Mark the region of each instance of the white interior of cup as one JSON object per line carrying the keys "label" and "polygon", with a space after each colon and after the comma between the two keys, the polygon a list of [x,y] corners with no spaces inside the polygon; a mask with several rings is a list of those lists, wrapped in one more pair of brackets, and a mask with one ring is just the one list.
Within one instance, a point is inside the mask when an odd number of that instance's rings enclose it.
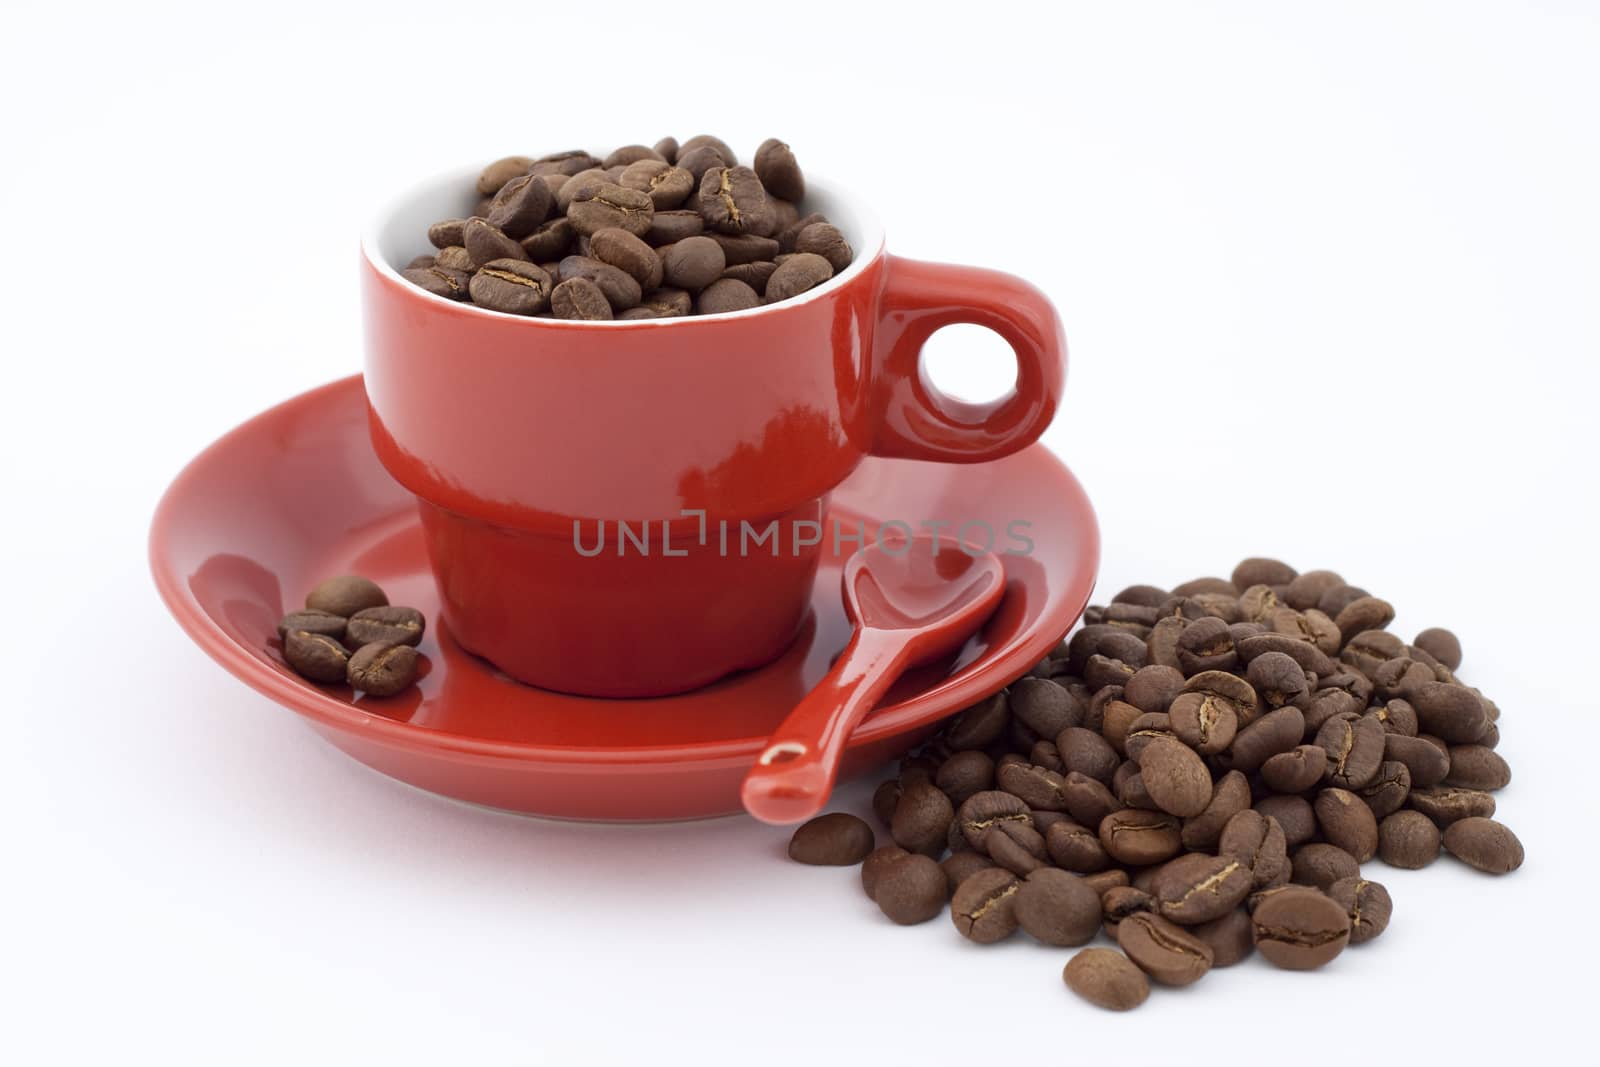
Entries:
{"label": "white interior of cup", "polygon": [[[479,199],[475,185],[481,166],[447,173],[412,185],[385,200],[363,236],[363,252],[378,270],[409,286],[398,274],[412,258],[436,251],[427,239],[428,227],[442,219],[469,217]],[[834,184],[807,177],[807,193],[799,207],[802,215],[820,211],[842,232],[856,255],[847,269],[812,290],[779,304],[720,314],[624,321],[586,322],[529,318],[522,321],[544,325],[555,323],[571,327],[669,327],[715,319],[762,314],[771,310],[814,300],[849,282],[882,250],[884,238],[880,222],[855,199]],[[516,317],[447,300],[416,288],[417,297],[437,301],[465,311],[505,318]]]}

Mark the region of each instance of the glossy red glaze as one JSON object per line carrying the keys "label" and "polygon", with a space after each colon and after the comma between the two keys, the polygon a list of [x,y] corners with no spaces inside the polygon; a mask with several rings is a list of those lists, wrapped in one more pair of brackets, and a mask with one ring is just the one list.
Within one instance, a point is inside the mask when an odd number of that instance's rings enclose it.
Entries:
{"label": "glossy red glaze", "polygon": [[[157,587],[182,626],[216,661],[257,690],[301,715],[333,744],[387,775],[432,791],[497,808],[573,818],[669,819],[737,812],[742,779],[777,725],[823,677],[851,634],[840,599],[840,557],[825,553],[799,635],[776,661],[689,694],[650,700],[604,700],[561,695],[517,684],[462,649],[438,615],[440,604],[413,498],[385,474],[370,446],[361,380],[346,379],[292,400],[239,427],[198,456],[170,487],[154,517],[149,550]],[[915,514],[947,522],[983,521],[1002,531],[1010,520],[1030,522],[1031,555],[1004,555],[1006,597],[982,629],[951,657],[904,674],[850,738],[842,774],[865,771],[924,738],[941,719],[1003,687],[1039,661],[1088,602],[1100,545],[1092,510],[1079,484],[1046,449],[1035,447],[980,467],[868,459],[831,495],[830,514],[872,526],[886,515]],[[350,690],[309,685],[286,669],[275,641],[275,621],[323,577],[352,572],[370,574],[398,601],[428,613],[423,675],[415,688],[388,700],[358,699]]]}
{"label": "glossy red glaze", "polygon": [[741,795],[747,812],[774,825],[800,823],[821,811],[831,793],[849,736],[904,670],[954,653],[997,607],[1005,591],[1005,574],[999,558],[988,552],[969,553],[955,540],[921,536],[911,540],[873,544],[849,557],[843,565],[842,586],[846,614],[857,628],[831,671],[777,728],[744,781]]}
{"label": "glossy red glaze", "polygon": [[[367,383],[373,443],[385,468],[421,501],[429,550],[456,638],[520,680],[568,692],[613,696],[657,695],[686,690],[774,658],[797,634],[822,546],[785,542],[776,559],[766,550],[724,552],[716,536],[701,542],[702,520],[792,530],[792,519],[818,519],[831,492],[869,455],[974,462],[1003,457],[1033,442],[1052,419],[1062,387],[1065,349],[1060,322],[1044,295],[1022,281],[994,271],[902,261],[884,253],[880,234],[846,207],[832,209],[854,232],[858,260],[837,278],[795,300],[749,311],[668,320],[592,323],[508,316],[434,297],[402,280],[393,267],[419,251],[426,219],[465,210],[444,198],[472,188],[463,176],[417,190],[390,210],[363,247]],[[1018,382],[1011,395],[986,405],[962,404],[938,392],[921,372],[921,344],[934,329],[959,321],[997,330],[1017,352]],[[620,522],[688,553],[614,554]],[[609,530],[607,550],[589,559],[574,546],[598,541]]]}

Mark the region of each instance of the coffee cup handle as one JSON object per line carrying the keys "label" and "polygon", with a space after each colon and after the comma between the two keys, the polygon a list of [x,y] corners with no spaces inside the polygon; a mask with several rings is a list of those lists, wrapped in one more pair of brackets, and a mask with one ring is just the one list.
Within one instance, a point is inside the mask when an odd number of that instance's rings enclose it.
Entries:
{"label": "coffee cup handle", "polygon": [[[1053,418],[1064,382],[1066,347],[1062,325],[1053,304],[1035,287],[1012,275],[980,268],[926,262],[887,256],[873,348],[875,373],[873,388],[878,422],[872,453],[879,456],[966,463],[997,459],[1034,443]],[[983,404],[960,401],[939,390],[927,377],[921,358],[923,344],[938,328],[959,323],[982,325],[1000,335],[1013,348],[1017,363],[1016,385],[1007,395]]]}

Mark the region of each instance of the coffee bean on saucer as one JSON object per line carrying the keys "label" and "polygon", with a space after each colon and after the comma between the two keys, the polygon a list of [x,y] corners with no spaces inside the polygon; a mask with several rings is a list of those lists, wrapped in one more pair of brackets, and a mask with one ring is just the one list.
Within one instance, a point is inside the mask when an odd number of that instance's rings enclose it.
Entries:
{"label": "coffee bean on saucer", "polygon": [[368,644],[350,656],[347,666],[347,682],[355,689],[376,697],[391,696],[405,689],[415,680],[418,669],[418,654],[415,648],[408,645]]}
{"label": "coffee bean on saucer", "polygon": [[418,645],[424,633],[425,619],[421,612],[409,607],[384,606],[361,610],[349,619],[345,640],[349,648],[357,649],[371,643]]}
{"label": "coffee bean on saucer", "polygon": [[1063,973],[1063,981],[1073,992],[1096,1006],[1114,1011],[1125,1011],[1139,1007],[1149,996],[1149,981],[1145,974],[1122,953],[1108,948],[1091,947],[1081,950],[1066,964]]}
{"label": "coffee bean on saucer", "polygon": [[531,263],[513,259],[497,259],[485,264],[470,280],[469,293],[476,304],[494,310],[512,314],[534,315],[547,308],[553,283],[549,275],[541,268]]}
{"label": "coffee bean on saucer", "polygon": [[815,817],[797,828],[790,841],[788,851],[790,858],[805,864],[844,866],[862,862],[874,849],[874,838],[871,828],[861,819],[848,813],[834,812]]}
{"label": "coffee bean on saucer", "polygon": [[284,636],[284,656],[289,665],[301,676],[316,682],[335,684],[345,681],[350,654],[337,638],[324,634],[291,629]]}
{"label": "coffee bean on saucer", "polygon": [[932,919],[945,907],[947,885],[944,872],[934,860],[925,855],[911,854],[889,863],[877,877],[874,886],[874,898],[882,912],[896,924],[913,925]]}
{"label": "coffee bean on saucer", "polygon": [[1350,944],[1357,945],[1374,939],[1383,933],[1389,923],[1392,912],[1392,900],[1384,885],[1357,876],[1340,880],[1328,888],[1327,895],[1345,909],[1350,921]]}
{"label": "coffee bean on saucer", "polygon": [[613,318],[612,308],[604,292],[591,280],[581,277],[575,277],[558,284],[552,292],[550,300],[552,311],[556,318],[575,320],[608,320]]}
{"label": "coffee bean on saucer", "polygon": [[1323,966],[1337,956],[1350,940],[1351,928],[1350,918],[1345,908],[1320,891],[1307,887],[1285,887],[1259,903],[1251,915],[1256,948],[1270,962],[1285,969],[1304,970]]}
{"label": "coffee bean on saucer", "polygon": [[345,617],[321,610],[306,609],[287,613],[278,624],[277,629],[280,638],[285,638],[289,632],[298,631],[326,636],[342,642],[348,622]]}
{"label": "coffee bean on saucer", "polygon": [[999,867],[973,873],[962,882],[954,895],[951,906],[952,921],[963,936],[979,943],[993,943],[1010,936],[1019,923],[1014,908],[1022,884],[1011,871]]}
{"label": "coffee bean on saucer", "polygon": [[770,304],[785,300],[811,289],[832,277],[833,271],[827,260],[814,253],[795,253],[791,258],[779,264],[769,279],[766,288],[765,302]]}
{"label": "coffee bean on saucer", "polygon": [[315,611],[321,611],[348,618],[367,608],[387,606],[389,601],[385,593],[376,583],[365,577],[354,575],[345,575],[327,579],[319,583],[306,597],[305,608]]}
{"label": "coffee bean on saucer", "polygon": [[1457,858],[1480,871],[1493,874],[1506,874],[1520,867],[1524,858],[1523,846],[1514,833],[1506,826],[1489,818],[1473,816],[1451,823],[1443,832],[1442,840],[1444,849]]}

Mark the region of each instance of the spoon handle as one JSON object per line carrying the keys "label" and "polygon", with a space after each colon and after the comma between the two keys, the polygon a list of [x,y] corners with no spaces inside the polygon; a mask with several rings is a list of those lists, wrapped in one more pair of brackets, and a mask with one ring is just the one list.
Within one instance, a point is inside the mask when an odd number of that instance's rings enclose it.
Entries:
{"label": "spoon handle", "polygon": [[742,798],[746,810],[762,821],[778,825],[798,823],[816,815],[825,804],[833,786],[848,737],[905,668],[909,650],[909,638],[894,631],[858,628],[832,669],[773,732],[769,742],[743,781]]}

